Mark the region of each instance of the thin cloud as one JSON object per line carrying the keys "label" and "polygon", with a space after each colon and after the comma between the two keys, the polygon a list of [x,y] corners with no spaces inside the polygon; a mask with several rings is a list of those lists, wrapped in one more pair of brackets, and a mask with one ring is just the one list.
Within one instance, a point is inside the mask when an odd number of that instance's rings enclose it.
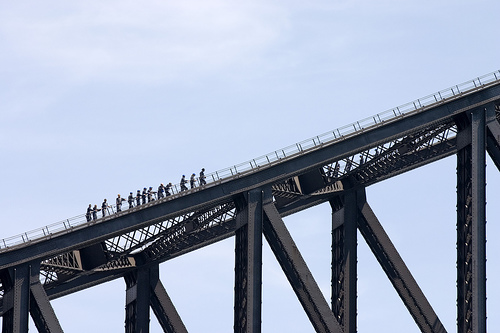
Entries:
{"label": "thin cloud", "polygon": [[[211,72],[228,66],[254,62],[287,28],[287,12],[277,7],[261,3],[237,4],[227,1],[194,1],[178,3],[150,2],[145,3],[108,1],[104,3],[89,3],[40,5],[28,9],[12,5],[0,14],[0,33],[4,42],[3,63],[8,65],[2,71],[12,66],[21,67],[27,64],[37,70],[41,67],[53,69],[57,73],[80,79],[97,78],[117,78],[129,80],[158,79],[172,79],[195,73]],[[55,10],[47,8],[60,8]]]}

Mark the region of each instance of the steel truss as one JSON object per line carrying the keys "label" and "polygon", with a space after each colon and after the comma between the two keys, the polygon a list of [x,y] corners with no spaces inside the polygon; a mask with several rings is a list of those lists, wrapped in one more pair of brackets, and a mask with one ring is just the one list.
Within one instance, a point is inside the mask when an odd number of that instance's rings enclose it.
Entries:
{"label": "steel truss", "polygon": [[[116,215],[116,223],[124,226],[104,237],[99,235],[57,253],[51,250],[42,255],[30,257],[0,270],[0,310],[4,332],[21,332],[27,329],[27,317],[31,314],[39,332],[62,332],[49,300],[111,280],[124,277],[126,287],[126,332],[148,331],[149,327],[149,308],[153,310],[165,332],[185,332],[186,328],[159,279],[158,267],[159,263],[235,235],[235,289],[234,332],[259,332],[261,319],[262,249],[263,235],[269,244],[316,332],[356,332],[357,229],[361,233],[422,332],[447,332],[443,326],[366,201],[364,189],[374,183],[457,153],[457,277],[458,333],[485,332],[486,323],[485,228],[485,150],[489,153],[495,164],[500,169],[500,129],[498,104],[500,93],[498,89],[483,96],[485,103],[479,103],[474,99],[457,100],[453,107],[439,106],[434,110],[390,123],[371,132],[362,133],[340,142],[335,146],[319,148],[310,154],[299,155],[284,168],[279,165],[261,170],[268,175],[242,177],[234,182],[195,192],[178,200],[153,205]],[[332,206],[332,272],[331,307],[322,294],[283,221],[283,217],[327,201]]]}

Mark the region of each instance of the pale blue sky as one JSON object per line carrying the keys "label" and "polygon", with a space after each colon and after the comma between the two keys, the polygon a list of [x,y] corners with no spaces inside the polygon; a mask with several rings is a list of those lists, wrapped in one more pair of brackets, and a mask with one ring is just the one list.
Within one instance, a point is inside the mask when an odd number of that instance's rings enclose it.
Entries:
{"label": "pale blue sky", "polygon": [[[84,213],[89,203],[96,204],[144,187],[172,181],[205,167],[208,172],[234,165],[474,78],[500,69],[498,37],[499,1],[251,1],[102,1],[96,2],[30,1],[2,2],[0,6],[0,154],[3,158],[0,201],[2,228],[0,239]],[[368,201],[449,332],[456,332],[456,241],[455,156],[367,188]],[[161,265],[161,279],[190,332],[231,332],[233,323],[234,239],[230,239]],[[418,329],[360,235],[358,278],[358,332],[417,333]],[[121,279],[51,302],[65,332],[123,332],[125,283]],[[263,332],[310,332],[314,331],[268,246],[264,246],[263,278]],[[284,219],[328,301],[330,301],[330,205],[323,205]],[[488,159],[488,331],[500,331],[500,277],[498,208],[495,204],[500,178],[494,166]],[[152,332],[161,332],[152,313]]]}

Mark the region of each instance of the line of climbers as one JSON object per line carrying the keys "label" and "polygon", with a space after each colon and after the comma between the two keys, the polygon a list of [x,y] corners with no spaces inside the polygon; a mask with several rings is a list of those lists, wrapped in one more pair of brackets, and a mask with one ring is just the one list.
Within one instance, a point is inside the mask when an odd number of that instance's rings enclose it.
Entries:
{"label": "line of climbers", "polygon": [[[131,191],[127,199],[123,198],[118,193],[116,200],[116,212],[120,212],[122,204],[126,200],[128,203],[129,209],[134,207],[134,201],[137,206],[148,203],[157,199],[161,199],[167,196],[171,195],[172,183],[165,185],[163,183],[158,186],[158,191],[153,191],[152,186],[148,189],[144,187],[143,191],[137,190],[135,198]],[[97,212],[102,211],[102,218],[109,214],[109,208],[113,208],[108,204],[107,199],[104,199],[100,209],[95,204],[93,208],[90,203],[85,214],[87,222],[98,219]],[[203,167],[199,174],[198,182],[200,187],[206,184],[205,170]],[[184,174],[180,181],[180,192],[188,190],[187,181]],[[196,187],[196,176],[194,172],[191,176],[189,181],[191,190]]]}

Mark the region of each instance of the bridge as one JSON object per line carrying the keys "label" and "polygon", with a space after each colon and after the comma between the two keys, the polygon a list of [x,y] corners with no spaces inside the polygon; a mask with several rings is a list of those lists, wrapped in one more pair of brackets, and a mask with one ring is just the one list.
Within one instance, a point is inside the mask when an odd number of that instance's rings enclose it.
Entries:
{"label": "bridge", "polygon": [[[254,159],[206,175],[207,183],[185,191],[173,186],[171,195],[117,211],[113,205],[109,215],[89,221],[82,215],[18,235],[0,240],[0,312],[3,332],[28,332],[30,314],[38,332],[63,332],[50,301],[116,279],[124,279],[126,287],[125,332],[149,332],[150,308],[165,332],[188,332],[159,276],[159,265],[166,261],[230,237],[235,239],[234,332],[261,332],[262,247],[265,238],[316,332],[356,332],[357,300],[357,231],[363,237],[419,328],[423,332],[447,332],[367,201],[365,190],[368,186],[452,155],[457,158],[457,329],[459,333],[486,332],[486,212],[485,169],[487,152],[498,169],[500,164],[500,70],[447,89]],[[284,217],[323,203],[329,204],[332,211],[332,230],[331,303],[322,293],[283,221]]]}

